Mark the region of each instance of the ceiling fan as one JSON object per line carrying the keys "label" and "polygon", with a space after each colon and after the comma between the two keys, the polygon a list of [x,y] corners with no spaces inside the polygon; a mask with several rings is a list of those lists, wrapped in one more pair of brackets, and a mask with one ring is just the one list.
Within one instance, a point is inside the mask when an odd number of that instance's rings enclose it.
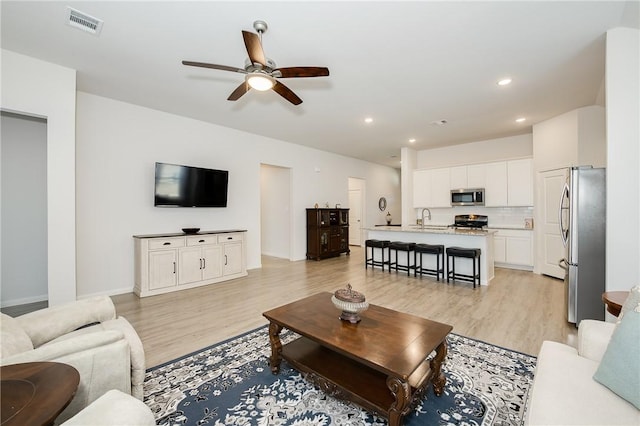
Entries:
{"label": "ceiling fan", "polygon": [[227,99],[231,101],[236,101],[252,88],[256,90],[263,91],[271,89],[295,105],[301,104],[302,100],[291,90],[276,79],[284,78],[318,77],[330,75],[327,67],[293,67],[277,68],[275,62],[265,56],[262,46],[262,35],[268,28],[266,22],[258,20],[252,24],[258,34],[247,31],[242,31],[245,46],[249,57],[243,69],[229,66],[190,61],[182,61],[183,65],[223,70],[245,74],[245,81],[236,88]]}

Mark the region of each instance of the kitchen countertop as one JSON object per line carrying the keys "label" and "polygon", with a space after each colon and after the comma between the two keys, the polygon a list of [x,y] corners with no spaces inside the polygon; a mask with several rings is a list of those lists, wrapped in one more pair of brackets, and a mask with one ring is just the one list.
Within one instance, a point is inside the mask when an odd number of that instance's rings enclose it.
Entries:
{"label": "kitchen countertop", "polygon": [[498,231],[494,229],[479,230],[469,229],[457,229],[451,228],[446,225],[425,225],[424,230],[418,225],[409,225],[407,226],[377,226],[373,228],[367,228],[368,230],[396,232],[426,233],[435,234],[460,235],[481,236],[485,236],[490,234],[494,234]]}
{"label": "kitchen countertop", "polygon": [[533,231],[533,228],[525,228],[524,226],[520,225],[491,225],[487,227],[489,228],[487,229],[494,229],[499,230],[497,229],[510,230],[520,230]]}

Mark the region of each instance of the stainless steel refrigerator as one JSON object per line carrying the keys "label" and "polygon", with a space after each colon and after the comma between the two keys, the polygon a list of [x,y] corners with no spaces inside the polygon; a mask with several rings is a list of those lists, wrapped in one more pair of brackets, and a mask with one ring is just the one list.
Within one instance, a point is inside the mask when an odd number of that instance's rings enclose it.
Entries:
{"label": "stainless steel refrigerator", "polygon": [[567,321],[578,325],[582,319],[595,319],[604,320],[604,306],[601,296],[605,289],[605,270],[606,250],[605,246],[606,202],[605,169],[585,166],[570,168],[568,178],[561,195],[559,218],[561,236],[566,249],[564,258],[559,263],[566,270],[565,279],[566,291]]}

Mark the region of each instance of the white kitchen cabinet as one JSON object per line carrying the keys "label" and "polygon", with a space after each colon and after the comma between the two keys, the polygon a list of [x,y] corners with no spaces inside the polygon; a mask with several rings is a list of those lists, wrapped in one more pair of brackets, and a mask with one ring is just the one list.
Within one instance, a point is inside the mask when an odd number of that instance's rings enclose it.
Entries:
{"label": "white kitchen cabinet", "polygon": [[414,171],[413,180],[413,208],[434,207],[450,207],[450,189],[463,189],[485,188],[485,207],[510,207],[533,206],[533,159],[521,159],[433,169],[419,170]]}
{"label": "white kitchen cabinet", "polygon": [[486,188],[486,164],[475,164],[467,166],[467,188]]}
{"label": "white kitchen cabinet", "polygon": [[508,200],[508,206],[533,206],[533,159],[521,159],[519,160],[511,160],[507,162]]}
{"label": "white kitchen cabinet", "polygon": [[500,162],[489,163],[485,164],[485,206],[490,207],[502,207],[507,206],[508,197],[507,172],[507,162],[504,161]]}
{"label": "white kitchen cabinet", "polygon": [[450,182],[450,168],[441,168],[437,169],[432,169],[432,205],[426,207],[451,207]]}
{"label": "white kitchen cabinet", "polygon": [[458,166],[450,168],[450,189],[453,190],[457,189],[470,188],[467,182],[468,180],[468,166]]}
{"label": "white kitchen cabinet", "polygon": [[503,267],[517,269],[533,270],[533,238],[532,231],[528,230],[510,230],[499,229],[494,236],[494,259],[497,265]]}
{"label": "white kitchen cabinet", "polygon": [[494,263],[506,263],[506,249],[505,236],[500,236],[497,232],[494,236]]}
{"label": "white kitchen cabinet", "polygon": [[427,207],[431,208],[438,207],[450,207],[450,185],[449,187],[450,172],[450,168],[440,168],[438,169],[418,170],[414,171],[413,192],[413,204],[414,208],[422,208]]}
{"label": "white kitchen cabinet", "polygon": [[450,168],[450,189],[466,189],[485,188],[486,182],[486,164],[474,164],[472,165],[458,166]]}
{"label": "white kitchen cabinet", "polygon": [[134,236],[135,251],[134,278],[134,292],[140,297],[170,292],[246,276],[246,248],[244,242],[245,230],[232,230],[230,231],[214,231],[202,232],[196,235],[175,234]]}
{"label": "white kitchen cabinet", "polygon": [[416,170],[413,174],[413,204],[414,208],[420,208],[429,207],[431,203],[431,196],[432,174],[431,170]]}

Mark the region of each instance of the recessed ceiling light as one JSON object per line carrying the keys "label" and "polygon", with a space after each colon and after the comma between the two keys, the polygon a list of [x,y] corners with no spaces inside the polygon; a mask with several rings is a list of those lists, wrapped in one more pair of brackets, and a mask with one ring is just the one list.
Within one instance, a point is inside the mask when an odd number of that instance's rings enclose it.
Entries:
{"label": "recessed ceiling light", "polygon": [[510,78],[505,78],[500,80],[496,83],[500,86],[504,86],[509,85],[512,81],[512,79]]}
{"label": "recessed ceiling light", "polygon": [[408,140],[410,144],[411,143],[415,143],[416,141],[416,139],[414,138],[412,138]]}
{"label": "recessed ceiling light", "polygon": [[369,117],[366,117],[364,120],[365,123],[369,124],[373,122],[373,118]]}
{"label": "recessed ceiling light", "polygon": [[515,120],[517,123],[521,123],[527,120],[525,119],[527,118],[522,117],[518,118]]}

